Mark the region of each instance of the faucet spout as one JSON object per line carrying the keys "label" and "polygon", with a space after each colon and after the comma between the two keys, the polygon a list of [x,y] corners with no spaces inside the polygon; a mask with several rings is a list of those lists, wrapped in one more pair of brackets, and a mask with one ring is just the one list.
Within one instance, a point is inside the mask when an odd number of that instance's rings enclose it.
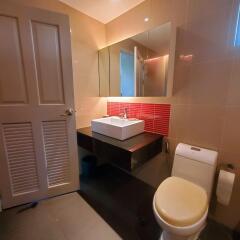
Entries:
{"label": "faucet spout", "polygon": [[126,108],[125,107],[124,112],[123,118],[126,119],[128,118],[128,109]]}

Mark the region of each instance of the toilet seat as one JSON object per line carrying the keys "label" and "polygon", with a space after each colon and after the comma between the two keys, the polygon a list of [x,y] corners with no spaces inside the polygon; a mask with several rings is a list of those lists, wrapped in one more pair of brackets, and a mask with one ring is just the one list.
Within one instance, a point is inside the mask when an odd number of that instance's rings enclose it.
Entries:
{"label": "toilet seat", "polygon": [[203,216],[206,212],[208,207],[208,200],[206,191],[201,187],[191,182],[181,178],[177,177],[169,177],[161,183],[157,190],[155,194],[155,206],[158,213],[166,222],[174,226],[178,227],[182,227],[191,225],[199,221]]}

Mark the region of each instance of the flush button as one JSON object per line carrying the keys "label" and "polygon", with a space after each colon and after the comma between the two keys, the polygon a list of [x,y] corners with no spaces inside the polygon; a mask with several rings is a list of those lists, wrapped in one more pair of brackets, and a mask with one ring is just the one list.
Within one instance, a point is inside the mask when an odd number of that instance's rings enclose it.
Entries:
{"label": "flush button", "polygon": [[191,150],[197,151],[201,151],[202,150],[196,147],[191,147]]}

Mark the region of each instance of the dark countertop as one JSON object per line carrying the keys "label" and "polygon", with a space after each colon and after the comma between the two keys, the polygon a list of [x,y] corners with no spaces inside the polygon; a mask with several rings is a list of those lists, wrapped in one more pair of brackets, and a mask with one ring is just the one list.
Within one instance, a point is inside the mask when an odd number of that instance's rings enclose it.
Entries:
{"label": "dark countertop", "polygon": [[162,142],[163,136],[158,134],[151,133],[145,132],[125,140],[121,141],[98,133],[92,132],[91,127],[81,128],[77,130],[77,137],[78,145],[94,154],[98,159],[102,159],[111,163],[119,167],[128,171],[131,171],[145,162],[149,160],[156,155],[161,152],[162,148]]}
{"label": "dark countertop", "polygon": [[138,150],[149,144],[150,144],[158,140],[163,138],[163,136],[162,135],[153,133],[145,132],[130,138],[122,141],[94,132],[92,132],[91,127],[87,127],[85,128],[81,128],[76,131],[80,134],[86,135],[89,137],[93,138],[102,142],[110,144],[130,152],[133,152]]}

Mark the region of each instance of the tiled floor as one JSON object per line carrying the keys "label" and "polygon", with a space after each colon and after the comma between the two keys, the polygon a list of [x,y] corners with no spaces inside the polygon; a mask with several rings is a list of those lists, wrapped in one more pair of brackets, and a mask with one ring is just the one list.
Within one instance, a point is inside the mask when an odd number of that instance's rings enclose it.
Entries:
{"label": "tiled floor", "polygon": [[[143,182],[120,170],[109,165],[103,165],[97,169],[96,174],[90,178],[81,177],[81,190],[79,193],[105,220],[124,240],[155,240],[159,239],[160,233],[161,231],[154,218],[152,210],[152,201],[155,189]],[[239,236],[233,237],[233,233],[228,229],[212,221],[208,220],[208,224],[200,236],[200,240],[240,240]]]}
{"label": "tiled floor", "polygon": [[44,201],[41,201],[35,208],[31,208],[23,211],[26,207],[26,205],[7,210],[0,213],[0,239],[3,240],[97,240],[117,240],[121,239],[115,232],[81,197],[76,193],[71,193]]}
{"label": "tiled floor", "polygon": [[155,190],[145,183],[134,178],[124,172],[112,167],[109,165],[104,165],[98,169],[94,177],[92,178],[81,178],[81,189],[80,194],[105,220],[124,240],[135,240],[139,239],[154,240],[159,238],[160,231],[152,213],[152,198]]}
{"label": "tiled floor", "polygon": [[[0,215],[0,240],[118,240],[122,239],[127,240],[158,240],[161,231],[154,218],[152,210],[152,198],[155,190],[152,187],[120,170],[109,165],[99,167],[94,177],[85,179],[81,178],[81,189],[80,194],[74,193],[68,194],[40,202],[35,208],[27,208],[29,205],[22,206],[3,211]],[[208,220],[208,226],[201,235],[200,240],[239,240],[239,236],[233,239],[231,231],[216,223]],[[86,200],[92,207],[91,207],[84,201]]]}

